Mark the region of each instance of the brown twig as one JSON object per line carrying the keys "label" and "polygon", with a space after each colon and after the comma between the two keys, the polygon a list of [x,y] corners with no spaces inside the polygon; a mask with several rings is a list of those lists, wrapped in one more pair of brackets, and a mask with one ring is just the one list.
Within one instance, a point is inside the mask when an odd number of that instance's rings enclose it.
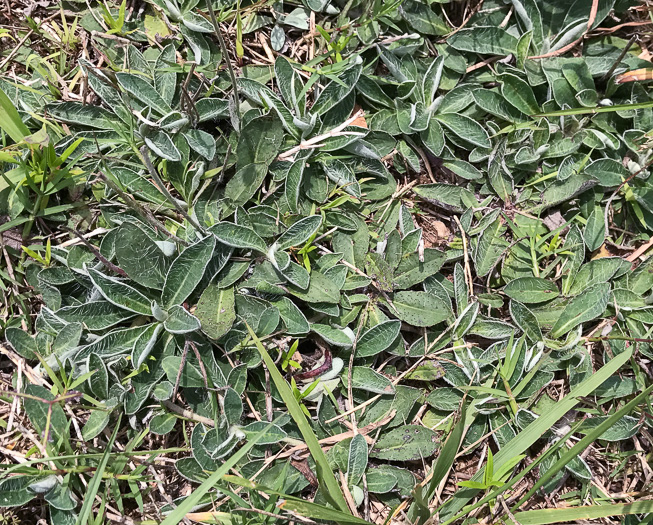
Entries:
{"label": "brown twig", "polygon": [[619,65],[637,38],[637,35],[632,35],[630,39],[610,68],[601,78],[602,81],[606,80],[611,77],[611,76],[615,70]]}
{"label": "brown twig", "polygon": [[[22,38],[12,50],[9,54],[0,64],[0,70],[8,63],[10,62],[26,41],[34,32],[34,29],[30,29],[26,35]],[[58,11],[49,17],[45,18],[40,24],[47,22],[52,20],[60,15],[60,11]]]}
{"label": "brown twig", "polygon": [[341,488],[347,504],[353,516],[357,518],[361,518],[358,513],[356,504],[350,490],[349,489],[346,477],[344,473],[341,470],[339,473]]}
{"label": "brown twig", "polygon": [[[451,37],[459,31],[464,28],[474,15],[479,12],[483,4],[483,0],[479,0],[473,7],[467,15],[463,22],[453,31],[447,35],[447,38]],[[444,15],[444,8],[443,13]]]}
{"label": "brown twig", "polygon": [[195,422],[204,424],[206,426],[212,427],[216,424],[213,420],[197,414],[188,410],[182,408],[175,404],[170,401],[163,401],[162,404],[167,408],[173,412],[185,418]]}
{"label": "brown twig", "polygon": [[643,254],[650,248],[653,246],[653,239],[652,237],[649,241],[641,246],[629,256],[625,259],[630,262],[634,262],[639,257]]}
{"label": "brown twig", "polygon": [[22,368],[24,375],[29,379],[30,383],[50,388],[50,385],[27,363],[26,359],[21,356],[6,346],[0,344],[0,354],[4,355],[18,368]]}
{"label": "brown twig", "polygon": [[608,28],[606,27],[600,27],[596,28],[596,31],[601,31],[604,33],[612,33],[617,31],[625,27],[638,26],[646,25],[650,25],[653,23],[650,21],[637,21],[635,22],[628,22],[616,25],[616,26]]}
{"label": "brown twig", "polygon": [[[393,418],[396,413],[396,409],[392,409],[381,420],[358,429],[357,433],[363,435],[368,443],[372,444],[374,441],[368,434],[387,423]],[[294,446],[287,450],[266,460],[266,465],[278,458],[282,458],[289,457],[307,450],[308,446],[303,443],[298,445]],[[351,438],[355,435],[354,431],[349,431],[318,440],[320,445],[332,445],[338,443],[343,440]]]}
{"label": "brown twig", "polygon": [[207,373],[200,354],[198,349],[196,345],[193,341],[189,341],[190,346],[193,350],[194,354],[198,361],[205,388],[209,389],[209,382]]}
{"label": "brown twig", "polygon": [[473,65],[467,67],[466,72],[467,73],[474,71],[499,60],[502,57],[497,56],[495,57],[491,57]]}
{"label": "brown twig", "polygon": [[320,142],[329,138],[346,135],[355,135],[362,136],[362,133],[352,132],[344,132],[343,130],[363,115],[363,111],[359,110],[346,121],[333,129],[323,134],[301,142],[300,144],[280,154],[277,158],[279,160],[287,160],[293,157],[297,153],[302,150],[315,148],[323,146]]}
{"label": "brown twig", "polygon": [[599,1],[597,0],[592,0],[592,4],[589,17],[587,26],[587,30],[583,32],[583,34],[571,43],[557,50],[541,55],[533,56],[529,56],[528,59],[540,59],[552,57],[561,55],[570,50],[574,48],[577,44],[581,42],[587,33],[591,28],[595,20],[598,11]]}
{"label": "brown twig", "polygon": [[126,205],[137,213],[156,231],[161,231],[170,239],[184,246],[189,246],[188,242],[169,232],[163,224],[159,221],[156,218],[149,209],[145,209],[130,195],[123,191],[110,179],[102,172],[98,170],[98,175],[105,183],[122,198]]}
{"label": "brown twig", "polygon": [[[109,231],[107,228],[99,227],[86,234],[82,235],[83,239],[88,239],[95,236],[99,235],[103,235]],[[70,239],[66,241],[57,245],[60,248],[64,248],[70,246],[74,246],[82,243],[83,245],[83,241],[79,239]]]}
{"label": "brown twig", "polygon": [[206,0],[206,5],[209,11],[211,20],[223,55],[223,60],[224,60],[230,75],[233,91],[234,103],[239,123],[241,115],[239,95],[235,73],[220,27],[217,20],[211,0]]}
{"label": "brown twig", "polygon": [[84,237],[80,232],[75,229],[66,227],[67,226],[61,226],[60,229],[74,234],[93,254],[97,259],[109,269],[114,272],[126,278],[128,277],[128,274],[122,269],[116,265],[111,262],[102,255],[99,250],[86,239]]}

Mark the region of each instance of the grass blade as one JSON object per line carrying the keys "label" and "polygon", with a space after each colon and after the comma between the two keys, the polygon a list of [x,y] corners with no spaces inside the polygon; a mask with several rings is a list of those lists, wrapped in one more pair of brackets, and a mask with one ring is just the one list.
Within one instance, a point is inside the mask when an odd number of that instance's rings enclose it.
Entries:
{"label": "grass blade", "polygon": [[465,434],[466,426],[465,428],[466,411],[464,406],[460,418],[444,444],[433,470],[433,474],[426,493],[427,501],[431,499],[440,483],[445,477],[453,464]]}
{"label": "grass blade", "polygon": [[430,513],[429,506],[429,502],[433,497],[439,485],[449,472],[455,460],[456,455],[460,447],[466,431],[466,410],[464,405],[459,419],[444,444],[431,472],[431,478],[425,493],[422,495],[422,485],[418,485],[415,489],[415,500],[408,512],[408,517],[411,523],[424,523],[429,517]]}
{"label": "grass blade", "polygon": [[266,350],[248,324],[247,326],[250,334],[268,369],[278,391],[287,407],[290,414],[297,425],[311,454],[315,461],[318,480],[322,487],[324,496],[335,506],[345,513],[350,514],[348,506],[337,481],[329,466],[326,456],[290,388]]}
{"label": "grass blade", "polygon": [[281,497],[277,506],[281,509],[294,512],[308,518],[319,520],[335,521],[341,524],[362,525],[370,525],[367,521],[344,512],[292,496],[264,486],[244,478],[236,476],[225,476],[225,480],[231,483],[237,484],[249,489],[254,490]]}
{"label": "grass blade", "polygon": [[347,513],[297,498],[289,496],[278,506],[282,509],[292,511],[303,516],[319,520],[335,521],[341,524],[362,525],[367,525],[369,522],[353,516],[347,512]]}
{"label": "grass blade", "polygon": [[[48,456],[47,458],[40,458],[24,461],[26,462],[14,465],[8,464],[0,464],[0,480],[4,479],[11,474],[21,470],[21,468],[42,463],[72,460],[80,458],[80,454],[71,454],[67,455]],[[172,447],[163,449],[151,450],[145,450],[113,452],[108,455],[112,458],[145,455],[170,454],[191,452],[189,448],[183,447]],[[102,459],[105,453],[88,453],[83,455],[84,459]]]}
{"label": "grass blade", "polygon": [[[549,411],[543,414],[521,432],[500,450],[494,458],[495,469],[499,469],[512,458],[523,453],[570,410],[574,408],[579,402],[580,398],[589,395],[629,360],[632,354],[631,347],[604,365],[600,370],[573,388],[566,397],[559,402]],[[479,491],[478,489],[466,489],[457,492],[453,499],[449,500],[442,510],[440,516],[443,521],[443,525],[454,520],[454,515],[464,507]],[[481,468],[471,479],[471,481],[482,482],[485,469]]]}
{"label": "grass blade", "polygon": [[[445,478],[452,466],[464,437],[466,428],[465,406],[463,405],[462,412],[458,421],[449,435],[431,471],[430,475],[431,479],[426,478],[421,484],[418,484],[413,492],[413,503],[408,511],[408,520],[412,523],[420,524],[428,521],[431,514],[429,504],[442,480]],[[428,486],[425,493],[423,487],[428,480]]]}
{"label": "grass blade", "polygon": [[261,432],[256,435],[234,454],[228,459],[169,515],[160,525],[177,525],[185,518],[187,513],[200,501],[202,497],[218,483],[226,473],[240,461],[249,451],[268,431],[272,427],[273,423],[269,423]]}
{"label": "grass blade", "polygon": [[[538,467],[541,462],[550,455],[555,454],[558,450],[562,448],[567,439],[571,437],[577,430],[581,423],[577,423],[567,434],[564,438],[554,444],[540,456],[527,466],[520,472],[511,478],[504,484],[477,501],[473,504],[466,506],[461,513],[446,522],[447,523],[466,515],[495,499],[510,489],[527,476],[529,472]],[[444,505],[434,509],[434,513],[438,512]]]}
{"label": "grass blade", "polygon": [[617,104],[609,106],[602,106],[590,108],[576,108],[552,111],[545,113],[532,115],[532,117],[551,117],[577,115],[605,113],[620,111],[644,109],[653,107],[653,101],[646,102],[631,104]]}
{"label": "grass blade", "polygon": [[20,142],[24,137],[30,134],[29,130],[22,121],[16,108],[6,94],[0,88],[0,129],[4,130],[12,139],[16,143]]}
{"label": "grass blade", "polygon": [[615,504],[586,506],[571,508],[549,509],[534,510],[515,513],[514,518],[522,525],[545,525],[553,523],[568,522],[576,522],[580,520],[594,520],[607,517],[634,514],[640,514],[653,513],[653,500],[647,500],[624,504]]}
{"label": "grass blade", "polygon": [[565,452],[561,456],[559,460],[542,476],[538,480],[534,485],[513,508],[517,508],[531,497],[535,492],[568,463],[594,441],[598,438],[615,423],[624,416],[626,415],[642,401],[646,399],[653,390],[653,386],[650,386],[605,420]]}
{"label": "grass blade", "polygon": [[111,456],[110,452],[119,430],[122,416],[119,417],[107,446],[99,464],[89,484],[80,513],[77,520],[77,525],[85,525],[89,522],[94,501],[102,481],[102,477]]}

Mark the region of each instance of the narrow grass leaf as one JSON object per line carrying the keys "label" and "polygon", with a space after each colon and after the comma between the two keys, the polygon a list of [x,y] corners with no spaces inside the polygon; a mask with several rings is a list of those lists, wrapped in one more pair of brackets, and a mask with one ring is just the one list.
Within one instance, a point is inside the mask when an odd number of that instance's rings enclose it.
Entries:
{"label": "narrow grass leaf", "polygon": [[514,518],[522,525],[547,525],[552,523],[571,522],[579,522],[587,520],[596,520],[603,518],[614,516],[620,516],[636,514],[646,514],[653,513],[653,500],[647,500],[624,504],[594,505],[568,508],[548,509],[533,510],[515,513]]}
{"label": "narrow grass leaf", "polygon": [[291,416],[297,425],[311,454],[315,460],[318,480],[323,487],[324,495],[337,507],[344,512],[349,513],[348,507],[339,485],[330,467],[327,459],[316,437],[290,388],[266,350],[249,325],[247,325],[248,331],[269,371],[275,385],[288,409]]}
{"label": "narrow grass leaf", "polygon": [[111,456],[111,449],[118,433],[121,428],[120,423],[123,416],[119,416],[110,439],[106,446],[105,450],[98,465],[93,477],[89,483],[77,521],[77,525],[86,525],[89,521],[91,517],[92,508],[101,483],[103,479],[103,475]]}
{"label": "narrow grass leaf", "polygon": [[629,413],[641,402],[647,399],[648,395],[653,391],[653,386],[650,386],[616,412],[604,420],[596,427],[573,446],[563,453],[557,462],[542,475],[540,477],[534,485],[521,499],[514,507],[517,508],[530,497],[542,486],[573,459],[579,456],[582,451],[601,436],[604,432],[612,427],[616,422]]}
{"label": "narrow grass leaf", "polygon": [[277,504],[278,508],[294,512],[302,516],[318,520],[335,521],[342,525],[368,525],[371,523],[360,518],[355,517],[350,514],[331,508],[295,497],[259,484],[251,480],[236,476],[228,475],[223,478],[230,483],[237,484],[246,488],[263,492],[271,495],[275,495],[281,498]]}
{"label": "narrow grass leaf", "polygon": [[234,467],[242,458],[246,456],[250,449],[254,447],[258,441],[264,437],[269,429],[274,426],[271,422],[267,427],[249,441],[226,461],[170,514],[160,525],[177,525],[185,519],[186,515],[202,498],[202,497],[214,487],[230,469]]}
{"label": "narrow grass leaf", "polygon": [[[494,458],[495,469],[499,469],[512,458],[523,453],[531,446],[560,419],[580,402],[580,398],[587,396],[600,386],[633,356],[631,347],[607,363],[595,373],[576,386],[561,400],[529,425],[498,452]],[[457,492],[446,504],[440,513],[442,525],[452,522],[457,512],[465,506],[467,502],[475,496],[479,491],[478,489],[465,489]],[[482,468],[470,480],[476,482],[481,482],[486,469]]]}
{"label": "narrow grass leaf", "polygon": [[12,140],[17,143],[30,134],[29,130],[22,121],[16,108],[6,94],[0,88],[0,128],[11,137]]}

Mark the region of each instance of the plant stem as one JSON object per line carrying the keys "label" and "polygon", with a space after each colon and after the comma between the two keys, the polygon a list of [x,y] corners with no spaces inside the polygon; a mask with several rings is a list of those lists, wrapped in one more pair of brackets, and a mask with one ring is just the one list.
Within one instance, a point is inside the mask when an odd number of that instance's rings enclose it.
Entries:
{"label": "plant stem", "polygon": [[159,176],[147,153],[147,146],[143,146],[140,150],[142,156],[149,173],[154,179],[160,190],[173,205],[182,216],[187,219],[190,224],[202,233],[206,233],[206,230],[192,217],[182,208],[174,197],[170,193]]}
{"label": "plant stem", "polygon": [[231,62],[228,51],[219,26],[211,0],[206,0],[206,4],[210,14],[211,19],[225,62],[230,75],[233,89],[233,93],[236,111],[239,120],[241,115],[240,110],[239,94],[238,92],[236,75]]}
{"label": "plant stem", "polygon": [[132,196],[127,194],[119,188],[119,186],[103,173],[98,170],[98,174],[103,181],[114,191],[121,197],[127,206],[135,211],[140,216],[156,231],[160,231],[172,240],[184,246],[189,246],[188,242],[171,233],[166,229],[165,225],[158,221],[150,211],[142,208]]}
{"label": "plant stem", "polygon": [[33,208],[28,221],[24,226],[22,236],[25,240],[30,234],[38,212],[41,206],[42,198],[43,200],[43,195],[39,193],[37,197]]}
{"label": "plant stem", "polygon": [[638,338],[626,336],[600,336],[598,337],[590,337],[586,338],[586,342],[596,342],[613,340],[617,340],[634,342],[649,343],[653,343],[653,338]]}
{"label": "plant stem", "polygon": [[601,79],[601,81],[605,81],[605,80],[609,79],[621,62],[637,38],[637,34],[633,34],[627,43],[622,50],[622,51],[611,67]]}
{"label": "plant stem", "polygon": [[83,234],[76,230],[63,226],[59,228],[75,235],[93,254],[97,259],[109,269],[120,275],[124,277],[128,277],[127,273],[122,269],[116,265],[112,263],[101,254],[99,250],[86,239]]}

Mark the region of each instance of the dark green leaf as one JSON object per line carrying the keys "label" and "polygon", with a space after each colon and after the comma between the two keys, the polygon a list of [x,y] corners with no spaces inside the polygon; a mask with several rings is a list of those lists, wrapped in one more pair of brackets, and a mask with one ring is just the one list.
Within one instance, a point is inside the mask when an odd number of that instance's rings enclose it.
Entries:
{"label": "dark green leaf", "polygon": [[593,286],[571,300],[552,329],[550,336],[556,338],[565,335],[566,333],[580,324],[593,320],[603,313],[608,303],[609,293],[610,287],[608,283]]}
{"label": "dark green leaf", "polygon": [[434,325],[445,320],[449,317],[450,312],[445,306],[437,297],[426,292],[401,291],[393,294],[391,312],[397,315],[401,320],[413,325],[421,327],[430,326]]}
{"label": "dark green leaf", "polygon": [[206,335],[215,340],[219,339],[228,332],[236,318],[235,307],[234,292],[233,288],[220,288],[214,284],[210,284],[204,291],[198,302],[197,307],[194,313],[201,324],[201,329]]}
{"label": "dark green leaf", "polygon": [[89,267],[88,273],[91,280],[95,286],[105,299],[113,304],[129,311],[145,315],[151,315],[151,301],[137,290],[124,282],[116,278],[107,276]]}
{"label": "dark green leaf", "polygon": [[356,355],[360,357],[372,356],[384,351],[393,343],[399,334],[401,326],[401,321],[391,320],[379,324],[371,328],[361,335],[356,344]]}
{"label": "dark green leaf", "polygon": [[533,277],[522,277],[509,282],[504,289],[504,293],[511,298],[523,303],[529,304],[546,302],[558,296],[559,292],[557,286],[552,282],[545,279]]}
{"label": "dark green leaf", "polygon": [[436,434],[431,430],[422,426],[416,425],[405,425],[394,429],[386,433],[375,443],[374,448],[370,451],[370,456],[377,459],[395,461],[420,461],[429,457],[441,446]]}
{"label": "dark green leaf", "polygon": [[210,232],[222,243],[235,248],[248,249],[252,249],[262,253],[267,252],[267,247],[265,243],[254,231],[249,228],[228,222],[221,222],[211,227]]}
{"label": "dark green leaf", "polygon": [[473,52],[479,54],[502,55],[515,54],[517,46],[517,39],[502,28],[487,26],[476,26],[478,27],[464,28],[458,31],[448,39],[448,44],[455,49],[461,51]]}
{"label": "dark green leaf", "polygon": [[203,239],[188,247],[182,252],[178,256],[171,265],[166,277],[165,283],[162,292],[162,307],[166,309],[172,306],[181,304],[193,291],[202,278],[205,270],[212,256],[216,241],[214,236],[211,235]]}

